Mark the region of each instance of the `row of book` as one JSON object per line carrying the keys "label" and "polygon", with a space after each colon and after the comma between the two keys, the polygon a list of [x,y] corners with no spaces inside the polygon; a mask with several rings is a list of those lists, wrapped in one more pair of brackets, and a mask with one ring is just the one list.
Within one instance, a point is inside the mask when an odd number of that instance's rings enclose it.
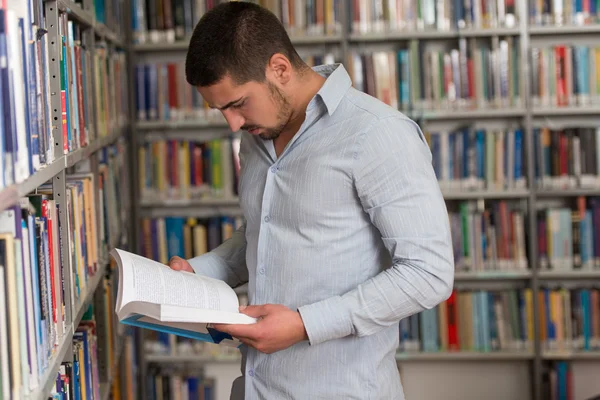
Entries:
{"label": "row of book", "polygon": [[165,140],[147,141],[138,148],[139,176],[139,183],[142,203],[149,201],[187,201],[204,198],[232,198],[237,195],[240,165],[239,154],[240,136],[224,137],[201,142],[182,140]]}
{"label": "row of book", "polygon": [[410,0],[353,0],[349,17],[351,33],[360,34],[365,34],[373,32],[400,32],[429,31],[447,32],[462,29],[517,28],[520,17],[518,0],[484,0],[480,1],[428,0],[417,2]]}
{"label": "row of book", "polygon": [[600,270],[600,233],[598,229],[600,225],[600,197],[587,197],[580,196],[575,199],[575,204],[569,204],[553,206],[538,211],[536,217],[538,237],[537,250],[540,268],[544,270],[567,271],[581,271]]}
{"label": "row of book", "polygon": [[149,400],[188,399],[216,400],[216,379],[206,376],[196,367],[192,366],[188,367],[152,364],[148,367],[148,371],[145,380],[147,386],[146,397]]}
{"label": "row of book", "polygon": [[542,2],[535,0],[528,0],[529,19],[531,25],[540,26],[553,26],[557,27],[566,26],[582,26],[600,23],[600,1],[596,0],[575,1],[567,0],[555,0],[546,2]]}
{"label": "row of book", "polygon": [[526,239],[527,239],[524,207],[518,202],[503,201],[494,202],[472,201],[459,203],[457,212],[450,210],[449,215],[455,266],[455,272],[502,272],[527,271],[529,266],[527,252]]}
{"label": "row of book", "polygon": [[595,351],[600,350],[600,287],[570,289],[562,288],[544,288],[538,292],[538,297],[540,325],[540,339],[543,344],[543,349],[550,352],[555,351]]}
{"label": "row of book", "polygon": [[[117,293],[116,279],[117,275],[112,267],[111,272],[104,277],[99,288],[95,294],[93,303],[87,309],[74,333],[72,341],[72,357],[61,363],[50,396],[54,399],[66,400],[71,399],[80,399],[101,400],[106,394],[102,391],[107,391],[112,394],[112,398],[118,398],[122,396],[132,400],[137,392],[136,381],[133,377],[137,363],[134,342],[134,331],[118,324],[113,310]],[[123,374],[124,382],[119,381],[119,373]],[[106,388],[103,384],[110,384]]]}
{"label": "row of book", "polygon": [[[115,184],[119,180],[114,175],[123,175],[123,164],[115,166],[115,156],[100,159],[98,179],[89,173],[78,173],[68,174],[65,184],[65,198],[60,208],[50,185],[41,185],[37,191],[21,199],[18,204],[0,212],[0,325],[0,380],[5,398],[20,398],[39,387],[41,379],[56,355],[58,347],[69,333],[71,321],[67,317],[70,308],[71,319],[90,289],[88,284],[99,272],[103,251],[116,241],[124,230],[116,227],[122,225],[114,220],[123,216],[115,212],[117,194],[123,188]],[[59,213],[66,213],[66,237],[61,236]],[[106,149],[101,152],[110,153],[111,149]]]}
{"label": "row of book", "polygon": [[[0,66],[0,83],[1,87],[0,108],[4,110],[0,126],[0,188],[21,183],[27,178],[62,155],[86,146],[98,138],[107,136],[124,125],[128,114],[125,53],[110,50],[101,42],[93,49],[82,40],[82,29],[77,23],[69,20],[66,13],[59,14],[60,53],[50,54],[52,47],[49,42],[42,1],[31,0],[0,7],[1,18],[6,21],[4,31],[0,31],[0,56],[7,61]],[[49,59],[59,56],[61,98],[62,132],[54,131],[51,97]],[[56,148],[54,135],[63,135],[63,149]]]}
{"label": "row of book", "polygon": [[[136,116],[138,121],[165,121],[202,120],[225,124],[225,120],[219,110],[211,109],[198,91],[185,81],[185,68],[184,61],[156,62],[139,63],[134,66],[135,82]],[[332,53],[326,54],[305,54],[301,55],[306,63],[311,66],[320,65],[324,63],[334,63],[336,60]]]}
{"label": "row of book", "polygon": [[[132,0],[132,23],[134,44],[170,42],[189,39],[197,22],[208,11],[226,0]],[[332,35],[341,33],[342,26],[341,22],[342,8],[345,4],[343,0],[316,1],[312,0],[245,0],[267,8],[277,16],[291,36],[324,35]]]}
{"label": "row of book", "polygon": [[575,395],[575,388],[573,380],[573,375],[571,363],[564,361],[555,361],[544,367],[542,374],[542,398],[552,400],[567,400],[576,398]]}
{"label": "row of book", "polygon": [[[63,135],[63,152],[67,153],[88,145],[97,138],[106,136],[123,126],[128,117],[127,87],[126,53],[122,51],[113,51],[104,43],[98,43],[93,52],[82,39],[82,27],[70,19],[67,14],[63,12],[60,16],[60,31],[62,43],[62,51],[60,63]],[[94,122],[97,123],[98,133],[94,129]]]}
{"label": "row of book", "polygon": [[531,49],[532,64],[531,68],[532,74],[532,103],[534,107],[582,107],[600,104],[600,46],[594,44],[586,45],[572,45],[557,44],[545,47],[535,47]]}
{"label": "row of book", "polygon": [[[46,164],[52,162],[55,157],[52,135],[48,49],[48,35],[42,34],[45,25],[42,1],[30,0],[11,4],[8,8],[5,1],[0,6],[0,19],[4,22],[0,27],[0,57],[3,61],[0,66],[0,189],[23,181]],[[33,19],[29,19],[33,11]]]}
{"label": "row of book", "polygon": [[525,149],[523,133],[521,128],[503,130],[499,129],[475,129],[470,126],[466,126],[452,131],[423,132],[431,149],[433,166],[440,186],[444,191],[487,190],[493,191],[500,190],[522,189],[527,186],[525,158]]}
{"label": "row of book", "polygon": [[[432,163],[440,186],[445,192],[518,190],[528,188],[525,139],[522,128],[504,129],[476,128],[472,124],[448,131],[424,131],[425,136],[432,153]],[[205,197],[225,197],[237,194],[237,183],[239,176],[239,136],[197,142],[182,140],[148,140],[138,148],[138,155],[140,175],[140,190],[144,199],[183,201]],[[600,128],[584,127],[570,127],[555,130],[546,126],[533,128],[534,160],[534,181],[539,189],[599,188],[600,162],[596,154],[600,151]]]}
{"label": "row of book", "polygon": [[595,188],[600,187],[600,143],[600,128],[590,127],[569,127],[562,129],[552,129],[548,127],[535,127],[533,131],[535,162],[535,180],[538,187],[546,189]]}
{"label": "row of book", "polygon": [[204,218],[184,217],[142,218],[141,222],[139,255],[167,264],[171,257],[176,256],[188,259],[202,255],[214,249],[231,236],[243,223],[243,219],[238,216],[228,216],[224,215]]}
{"label": "row of book", "polygon": [[[424,31],[448,32],[465,29],[517,28],[521,19],[521,2],[527,2],[528,20],[531,25],[548,25],[557,26],[571,25],[580,26],[598,23],[600,19],[600,4],[595,0],[575,2],[561,0],[545,3],[533,0],[486,0],[471,2],[448,0],[426,0],[419,2],[408,0],[352,0],[347,3],[341,0],[245,0],[265,6],[276,15],[291,36],[322,35],[335,35],[342,31],[343,6],[348,11],[348,28],[353,34],[386,33]],[[132,23],[135,43],[172,42],[189,38],[197,22],[204,13],[225,0],[167,0],[161,3],[156,0],[134,0]]]}
{"label": "row of book", "polygon": [[185,81],[185,66],[183,61],[179,62],[135,64],[136,95],[136,108],[138,121],[200,119],[210,119],[211,114],[219,114],[218,110],[210,110],[198,91]]}
{"label": "row of book", "polygon": [[352,52],[347,63],[354,87],[379,99],[393,107],[402,110],[430,110],[519,107],[521,103],[521,89],[519,39],[511,37],[504,39],[492,38],[490,45],[476,47],[476,41],[472,39],[460,38],[458,47],[449,50],[427,49],[422,42],[410,42],[409,48],[396,51]]}
{"label": "row of book", "polygon": [[[399,352],[426,352],[471,351],[480,352],[533,350],[534,336],[534,319],[533,290],[528,288],[490,291],[484,290],[454,290],[448,299],[434,308],[413,315],[400,321],[399,327],[400,341]],[[537,292],[540,321],[539,336],[545,351],[594,351],[600,349],[600,288],[556,289],[542,288]]]}
{"label": "row of book", "polygon": [[[463,201],[449,208],[449,221],[452,233],[454,260],[457,272],[513,272],[530,270],[528,255],[530,246],[535,246],[539,262],[538,267],[544,271],[600,271],[600,234],[596,228],[600,223],[600,201],[594,197],[576,197],[572,204],[552,205],[537,211],[535,220],[537,243],[533,244],[527,230],[527,205],[526,201],[492,200]],[[142,218],[141,230],[140,251],[143,256],[165,263],[174,255],[191,258],[211,250],[232,234],[242,223],[241,217],[226,215],[202,218],[184,217],[155,218]]]}
{"label": "row of book", "polygon": [[472,291],[454,290],[448,299],[435,307],[401,320],[399,326],[400,341],[399,352],[435,352],[458,351],[490,352],[495,351],[518,351],[531,350],[534,341],[533,332],[533,301],[531,289],[491,291],[480,290]]}

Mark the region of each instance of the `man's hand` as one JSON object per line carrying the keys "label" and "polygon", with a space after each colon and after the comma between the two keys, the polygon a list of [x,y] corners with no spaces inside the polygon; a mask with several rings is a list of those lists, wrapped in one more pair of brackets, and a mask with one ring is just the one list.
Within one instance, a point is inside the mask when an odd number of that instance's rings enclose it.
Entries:
{"label": "man's hand", "polygon": [[173,256],[169,261],[169,267],[174,270],[179,271],[185,271],[193,273],[195,273],[195,272],[189,263],[184,259],[177,256]]}
{"label": "man's hand", "polygon": [[241,307],[240,311],[245,314],[258,319],[257,323],[253,324],[215,324],[214,328],[220,331],[227,333],[261,352],[269,354],[285,349],[301,341],[308,339],[300,314],[282,305],[267,304],[254,306]]}

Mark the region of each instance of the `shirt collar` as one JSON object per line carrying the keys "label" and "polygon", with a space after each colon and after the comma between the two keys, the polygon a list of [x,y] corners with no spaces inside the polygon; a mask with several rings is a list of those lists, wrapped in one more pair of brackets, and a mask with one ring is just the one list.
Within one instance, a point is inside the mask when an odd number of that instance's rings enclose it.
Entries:
{"label": "shirt collar", "polygon": [[312,69],[316,72],[326,78],[325,82],[317,93],[315,97],[320,97],[327,109],[329,115],[331,116],[335,111],[345,94],[352,84],[350,77],[342,64],[336,63],[337,64],[315,66]]}

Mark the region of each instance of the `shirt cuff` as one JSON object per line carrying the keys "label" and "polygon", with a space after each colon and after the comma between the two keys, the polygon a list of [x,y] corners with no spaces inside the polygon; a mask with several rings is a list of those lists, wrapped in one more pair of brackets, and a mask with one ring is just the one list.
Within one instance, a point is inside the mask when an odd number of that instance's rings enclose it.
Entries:
{"label": "shirt cuff", "polygon": [[353,333],[353,328],[350,315],[343,301],[342,297],[337,296],[319,302],[299,307],[298,310],[303,321],[310,345],[315,345],[330,340],[344,337]]}

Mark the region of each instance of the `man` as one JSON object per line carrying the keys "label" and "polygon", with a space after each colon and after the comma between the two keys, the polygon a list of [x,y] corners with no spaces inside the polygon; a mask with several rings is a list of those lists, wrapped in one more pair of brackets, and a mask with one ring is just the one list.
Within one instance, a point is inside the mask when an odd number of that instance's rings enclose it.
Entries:
{"label": "man", "polygon": [[216,326],[245,342],[243,377],[235,381],[231,398],[262,399],[404,399],[395,357],[399,339],[398,321],[413,314],[434,307],[449,297],[453,286],[453,256],[446,208],[431,163],[431,153],[418,126],[398,111],[351,87],[351,81],[342,64],[310,68],[300,59],[278,19],[268,11],[248,2],[227,2],[212,9],[198,23],[191,39],[186,61],[186,78],[212,107],[220,110],[233,131],[243,131],[240,153],[241,167],[239,190],[245,225],[214,251],[188,261],[175,257],[170,262],[171,269],[187,270],[226,281],[232,287],[248,282],[249,306],[241,312],[261,319],[254,325]]}

